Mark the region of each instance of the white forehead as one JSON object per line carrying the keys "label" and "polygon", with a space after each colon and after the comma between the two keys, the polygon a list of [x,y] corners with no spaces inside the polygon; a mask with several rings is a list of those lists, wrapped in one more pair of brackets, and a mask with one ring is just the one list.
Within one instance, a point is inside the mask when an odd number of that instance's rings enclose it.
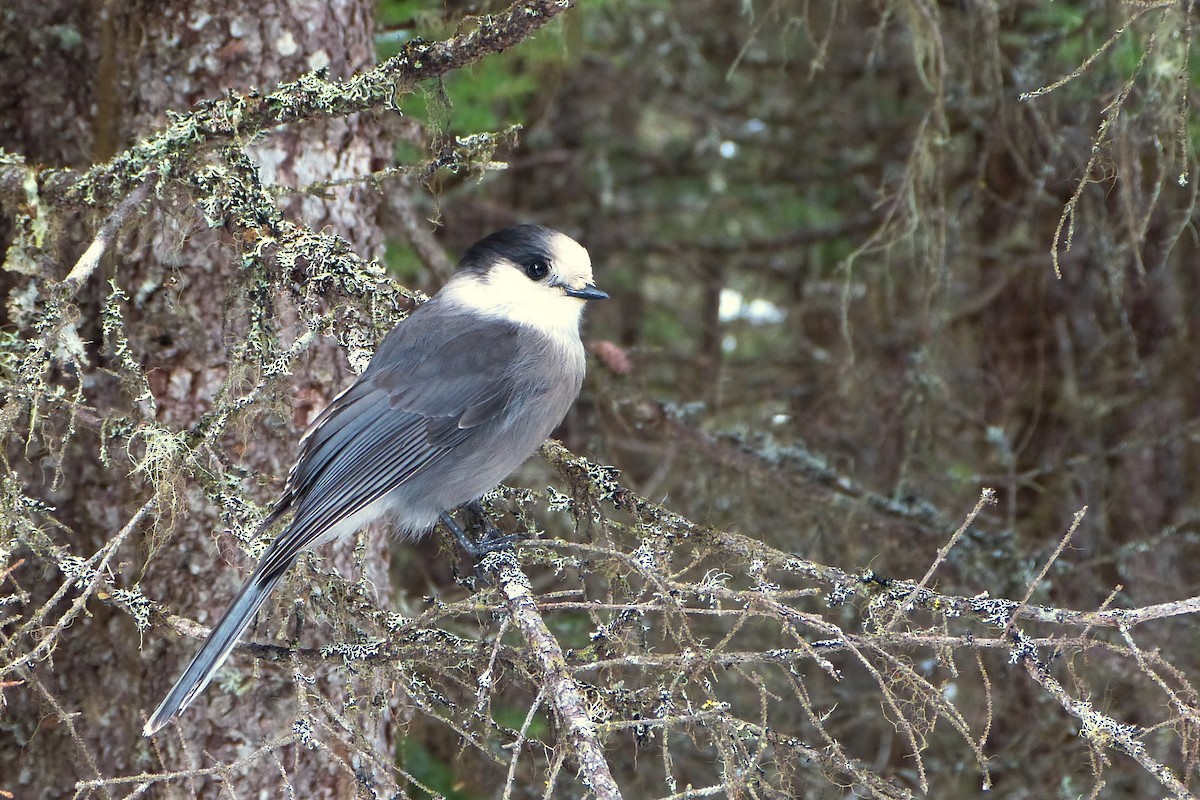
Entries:
{"label": "white forehead", "polygon": [[592,268],[589,253],[583,246],[567,235],[559,232],[555,232],[549,244],[553,270],[561,276],[568,278],[584,278],[589,283],[592,278]]}

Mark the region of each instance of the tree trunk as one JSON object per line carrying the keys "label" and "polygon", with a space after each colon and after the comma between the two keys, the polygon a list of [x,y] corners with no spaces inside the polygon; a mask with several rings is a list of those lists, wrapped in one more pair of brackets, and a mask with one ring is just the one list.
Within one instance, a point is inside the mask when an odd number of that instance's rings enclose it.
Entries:
{"label": "tree trunk", "polygon": [[[292,366],[292,375],[264,384],[275,413],[236,416],[198,464],[156,458],[171,439],[136,435],[127,449],[110,447],[98,421],[122,418],[152,430],[191,436],[218,399],[236,397],[258,381],[266,362],[303,333],[297,303],[264,287],[263,276],[247,270],[230,234],[210,228],[185,192],[167,185],[164,202],[127,220],[117,247],[75,299],[88,368],[79,378],[84,401],[96,414],[82,416],[60,452],[48,436],[33,436],[23,452],[7,448],[8,461],[28,474],[25,492],[54,507],[53,540],[76,557],[90,558],[158,492],[172,498],[147,512],[104,571],[120,587],[140,584],[145,596],[184,618],[212,624],[246,573],[218,554],[238,554],[234,533],[249,534],[258,512],[227,501],[245,487],[263,505],[281,488],[303,428],[350,375],[337,345],[319,337]],[[169,121],[166,114],[221,95],[226,87],[267,89],[311,69],[327,66],[331,77],[346,76],[372,63],[373,4],[367,0],[264,0],[251,6],[222,0],[158,3],[15,0],[14,17],[23,21],[0,34],[0,145],[35,162],[80,168],[108,158]],[[79,781],[98,781],[80,795],[123,796],[131,787],[105,787],[102,778],[239,763],[232,768],[158,785],[166,795],[218,795],[210,781],[226,781],[238,796],[275,796],[286,782],[302,797],[347,797],[371,770],[345,764],[335,746],[310,750],[295,743],[250,755],[292,732],[297,706],[290,664],[262,666],[236,651],[224,671],[180,721],[150,741],[139,734],[143,721],[200,643],[157,624],[140,633],[132,617],[93,601],[69,629],[61,631],[52,659],[33,665],[21,692],[6,691],[6,736],[0,738],[0,788],[22,797],[71,797]],[[351,117],[276,131],[247,148],[264,183],[294,187],[371,172],[385,151],[371,120]],[[328,199],[298,194],[280,202],[285,214],[314,230],[338,232],[368,259],[380,250],[375,193],[360,187],[331,189]],[[130,357],[146,375],[152,402],[139,394],[100,321],[109,294],[108,277],[128,298],[108,307],[122,313]],[[348,576],[364,564],[363,584],[387,601],[386,542],[374,535],[355,562],[347,542],[334,562]],[[307,600],[311,586],[286,582],[251,636],[263,641],[279,633],[295,644],[298,626],[280,611]],[[46,247],[62,279],[93,236],[97,220],[50,230]],[[9,577],[30,593],[25,608],[36,609],[64,584],[64,576],[32,557]],[[19,275],[0,278],[6,296],[28,286]],[[364,732],[378,752],[390,752],[382,729]],[[20,324],[20,310],[11,301],[0,324]],[[340,709],[345,686],[328,697]]]}

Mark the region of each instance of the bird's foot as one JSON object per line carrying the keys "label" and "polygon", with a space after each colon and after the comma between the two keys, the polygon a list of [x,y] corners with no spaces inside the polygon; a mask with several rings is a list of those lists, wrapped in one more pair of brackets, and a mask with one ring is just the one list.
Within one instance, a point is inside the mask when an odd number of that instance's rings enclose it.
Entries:
{"label": "bird's foot", "polygon": [[470,522],[469,527],[482,533],[478,538],[473,538],[466,533],[462,529],[446,511],[439,516],[441,520],[454,536],[463,550],[477,562],[489,553],[509,548],[515,543],[527,537],[516,535],[506,535],[493,523],[476,501],[465,506]]}

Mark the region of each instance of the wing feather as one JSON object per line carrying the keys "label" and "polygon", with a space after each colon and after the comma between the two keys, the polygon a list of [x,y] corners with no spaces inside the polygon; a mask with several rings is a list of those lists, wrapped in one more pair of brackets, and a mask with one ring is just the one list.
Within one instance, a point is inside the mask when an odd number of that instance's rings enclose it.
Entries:
{"label": "wing feather", "polygon": [[265,557],[260,572],[268,576],[286,569],[299,553],[345,519],[370,505],[436,462],[450,456],[487,422],[497,419],[514,396],[513,366],[517,359],[517,326],[491,323],[482,331],[478,317],[450,314],[428,316],[421,313],[437,300],[422,306],[388,335],[365,373],[317,417],[305,438],[273,520],[292,507],[296,516]]}

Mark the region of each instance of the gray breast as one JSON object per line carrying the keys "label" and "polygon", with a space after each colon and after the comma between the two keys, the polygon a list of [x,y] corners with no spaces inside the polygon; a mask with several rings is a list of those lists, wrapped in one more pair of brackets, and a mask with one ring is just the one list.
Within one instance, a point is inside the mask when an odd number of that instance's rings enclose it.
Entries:
{"label": "gray breast", "polygon": [[517,331],[516,345],[506,373],[500,378],[502,405],[497,405],[486,419],[475,425],[461,442],[452,447],[437,469],[424,471],[396,488],[393,499],[398,508],[400,518],[425,518],[430,526],[442,510],[451,509],[477,498],[504,480],[530,456],[561,422],[578,396],[584,375],[585,364],[583,347],[578,338],[568,343],[557,342],[534,329],[522,328]]}

